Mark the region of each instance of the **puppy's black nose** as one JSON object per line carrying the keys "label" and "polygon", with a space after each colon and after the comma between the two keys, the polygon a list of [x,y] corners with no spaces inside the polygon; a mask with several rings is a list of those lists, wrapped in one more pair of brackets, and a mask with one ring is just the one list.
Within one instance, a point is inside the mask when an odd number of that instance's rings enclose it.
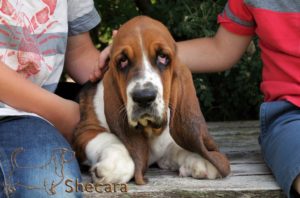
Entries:
{"label": "puppy's black nose", "polygon": [[156,99],[157,95],[157,90],[153,89],[140,89],[132,92],[132,98],[134,102],[138,103],[139,106],[146,107],[150,105]]}

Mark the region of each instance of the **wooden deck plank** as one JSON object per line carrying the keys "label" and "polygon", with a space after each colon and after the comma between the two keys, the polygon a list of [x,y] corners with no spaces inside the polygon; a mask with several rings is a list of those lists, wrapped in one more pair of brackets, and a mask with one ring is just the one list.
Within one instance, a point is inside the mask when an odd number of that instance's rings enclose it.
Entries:
{"label": "wooden deck plank", "polygon": [[[176,197],[198,197],[202,198],[219,197],[240,197],[244,198],[253,197],[284,197],[279,187],[276,183],[270,171],[263,162],[260,152],[260,148],[258,144],[259,124],[257,121],[248,121],[246,122],[221,122],[209,123],[209,131],[219,145],[221,150],[227,154],[230,160],[232,172],[229,176],[223,179],[213,180],[198,180],[191,178],[187,178],[179,177],[177,172],[168,171],[155,168],[151,168],[147,171],[146,176],[149,180],[147,184],[139,187],[132,182],[128,183],[128,193],[100,193],[96,192],[90,193],[85,193],[85,197],[93,198],[94,197]],[[85,172],[83,175],[85,182],[91,182],[90,178]]]}

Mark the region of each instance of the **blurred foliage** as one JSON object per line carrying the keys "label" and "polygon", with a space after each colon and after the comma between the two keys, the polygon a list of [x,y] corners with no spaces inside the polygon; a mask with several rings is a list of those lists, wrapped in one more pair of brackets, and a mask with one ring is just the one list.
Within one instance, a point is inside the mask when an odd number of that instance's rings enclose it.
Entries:
{"label": "blurred foliage", "polygon": [[[147,15],[159,20],[167,26],[175,39],[177,41],[201,37],[209,37],[214,35],[218,27],[217,20],[217,15],[221,13],[227,1],[225,0],[121,0],[94,0],[97,9],[100,13],[102,20],[101,24],[92,33],[94,42],[102,50],[111,40],[111,34],[113,29],[118,29],[124,22],[137,15]],[[257,40],[255,39],[251,50],[242,57],[240,61],[229,70],[224,72],[209,74],[193,74],[194,82],[203,113],[208,121],[213,121],[258,119],[258,115],[259,105],[262,100],[262,96],[259,90],[259,85],[261,78],[261,63],[257,46]]]}

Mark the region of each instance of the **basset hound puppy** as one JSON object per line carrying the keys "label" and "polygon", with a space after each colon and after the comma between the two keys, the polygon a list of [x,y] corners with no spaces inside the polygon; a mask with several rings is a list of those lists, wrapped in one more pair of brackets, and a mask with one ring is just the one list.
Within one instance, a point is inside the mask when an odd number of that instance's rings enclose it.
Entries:
{"label": "basset hound puppy", "polygon": [[81,120],[75,132],[74,148],[80,160],[90,162],[93,181],[103,183],[125,183],[134,177],[136,184],[145,184],[144,174],[148,166],[156,162],[160,168],[180,171],[179,176],[189,176],[199,179],[213,179],[227,176],[230,172],[229,162],[225,155],[219,152],[217,145],[207,131],[207,127],[196,96],[191,74],[187,66],[180,63],[176,54],[176,43],[165,26],[157,21],[145,16],[138,16],[125,23],[119,30],[113,41],[108,70],[101,81],[97,83],[89,84],[81,91],[80,102]]}

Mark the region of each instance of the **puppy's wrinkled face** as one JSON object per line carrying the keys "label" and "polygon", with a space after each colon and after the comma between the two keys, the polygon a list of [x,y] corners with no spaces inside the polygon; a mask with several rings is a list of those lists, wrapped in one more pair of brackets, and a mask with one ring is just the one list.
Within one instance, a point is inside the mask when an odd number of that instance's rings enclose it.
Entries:
{"label": "puppy's wrinkled face", "polygon": [[175,62],[175,43],[172,37],[166,28],[162,24],[147,17],[139,17],[123,25],[119,30],[117,35],[114,39],[111,56],[112,60],[110,66],[113,70],[114,76],[118,82],[120,94],[125,105],[127,114],[128,122],[130,126],[134,127],[143,126],[141,127],[161,128],[166,122],[167,110],[169,103],[172,73]]}

